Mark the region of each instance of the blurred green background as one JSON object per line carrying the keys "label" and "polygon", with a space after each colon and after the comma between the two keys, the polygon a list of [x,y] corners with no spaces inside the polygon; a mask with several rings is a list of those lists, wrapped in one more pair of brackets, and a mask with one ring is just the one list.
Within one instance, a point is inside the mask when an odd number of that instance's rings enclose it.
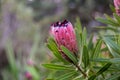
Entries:
{"label": "blurred green background", "polygon": [[[37,78],[39,75],[40,80],[44,80],[48,75],[47,74],[48,72],[40,65],[43,63],[49,62],[53,57],[49,50],[46,48],[45,44],[47,40],[46,40],[49,35],[49,28],[51,24],[57,21],[61,21],[65,19],[70,20],[73,24],[75,21],[76,17],[79,17],[83,26],[87,27],[88,32],[91,33],[95,30],[93,28],[102,24],[94,20],[96,16],[104,17],[103,14],[106,13],[112,16],[112,12],[109,7],[109,3],[113,5],[113,1],[111,0],[0,0],[0,80],[10,80],[8,79],[14,80],[14,70],[15,69],[11,70],[8,64],[13,65],[17,68],[17,71],[15,71],[15,75],[17,73],[19,77],[19,80],[25,80],[25,78],[24,74],[28,69],[28,67],[26,70],[26,66],[30,66],[26,62],[32,61],[35,67],[35,69],[31,68],[29,69],[33,72],[38,73],[38,74]],[[14,54],[10,58],[9,54],[11,55]],[[11,72],[12,70],[13,74]]]}

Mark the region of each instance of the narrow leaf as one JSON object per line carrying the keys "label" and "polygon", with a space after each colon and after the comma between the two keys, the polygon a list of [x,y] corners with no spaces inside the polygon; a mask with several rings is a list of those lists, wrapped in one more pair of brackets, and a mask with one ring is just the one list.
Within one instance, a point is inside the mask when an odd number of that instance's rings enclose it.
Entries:
{"label": "narrow leaf", "polygon": [[6,53],[8,60],[11,70],[13,73],[13,74],[17,80],[18,74],[18,70],[15,60],[16,62],[14,55],[15,57],[15,54],[13,50],[11,41],[8,41],[6,46],[6,50],[7,52]]}
{"label": "narrow leaf", "polygon": [[75,24],[76,30],[78,30],[81,34],[82,30],[82,26],[80,21],[78,17],[76,19],[76,23]]}
{"label": "narrow leaf", "polygon": [[66,62],[62,57],[58,49],[57,45],[54,40],[53,38],[49,38],[48,41],[47,46],[53,53],[60,61],[65,62]]}
{"label": "narrow leaf", "polygon": [[67,47],[61,46],[62,51],[75,63],[79,62],[78,61],[75,55],[73,54],[75,53],[73,53],[66,48]]}
{"label": "narrow leaf", "polygon": [[84,27],[82,35],[82,45],[86,45],[87,43],[86,44],[87,36],[87,32],[85,27]]}
{"label": "narrow leaf", "polygon": [[67,80],[71,77],[76,74],[76,71],[73,71],[62,75],[55,80]]}
{"label": "narrow leaf", "polygon": [[26,66],[26,71],[29,71],[32,76],[33,76],[34,80],[39,80],[40,78],[38,71],[33,67],[31,66]]}
{"label": "narrow leaf", "polygon": [[112,21],[107,19],[97,18],[96,19],[96,20],[101,22],[105,24],[111,25],[117,27],[119,26],[119,24],[115,22],[112,20]]}
{"label": "narrow leaf", "polygon": [[112,64],[110,63],[108,63],[100,69],[97,73],[96,75],[98,76],[99,75],[106,71]]}
{"label": "narrow leaf", "polygon": [[86,68],[89,64],[89,55],[88,50],[86,46],[84,46],[83,49],[83,60],[85,67]]}
{"label": "narrow leaf", "polygon": [[110,38],[104,37],[103,39],[105,42],[109,50],[111,47],[114,51],[120,55],[120,45],[118,45],[112,40]]}
{"label": "narrow leaf", "polygon": [[73,67],[71,67],[62,65],[54,64],[43,64],[43,66],[50,69],[61,70],[75,70],[71,68]]}
{"label": "narrow leaf", "polygon": [[110,63],[108,63],[100,69],[97,73],[91,76],[88,80],[94,80],[96,77],[100,75],[108,69],[112,64]]}
{"label": "narrow leaf", "polygon": [[93,40],[92,42],[93,38],[93,35],[91,35],[89,39],[88,45],[88,49],[91,50],[93,49]]}
{"label": "narrow leaf", "polygon": [[95,47],[91,56],[93,57],[91,58],[97,58],[100,52],[102,43],[102,40],[98,40],[98,41]]}
{"label": "narrow leaf", "polygon": [[103,62],[115,63],[120,63],[120,58],[107,59],[105,58],[96,58],[98,59],[94,59],[90,61],[98,62],[102,62],[105,63]]}
{"label": "narrow leaf", "polygon": [[113,14],[119,24],[120,24],[120,16],[119,16],[115,13]]}
{"label": "narrow leaf", "polygon": [[113,5],[111,3],[109,6],[112,11],[112,12],[116,12],[116,11]]}

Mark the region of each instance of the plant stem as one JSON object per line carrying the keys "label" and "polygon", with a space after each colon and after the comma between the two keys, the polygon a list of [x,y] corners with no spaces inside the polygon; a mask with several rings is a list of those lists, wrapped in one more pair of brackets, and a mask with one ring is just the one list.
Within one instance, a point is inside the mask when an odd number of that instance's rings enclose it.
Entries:
{"label": "plant stem", "polygon": [[77,69],[82,73],[85,78],[87,77],[87,74],[85,73],[84,72],[77,64],[74,64]]}

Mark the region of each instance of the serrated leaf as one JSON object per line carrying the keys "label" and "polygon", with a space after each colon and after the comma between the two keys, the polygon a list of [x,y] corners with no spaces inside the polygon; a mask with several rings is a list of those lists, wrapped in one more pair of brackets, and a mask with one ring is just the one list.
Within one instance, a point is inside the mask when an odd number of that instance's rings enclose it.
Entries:
{"label": "serrated leaf", "polygon": [[73,71],[62,75],[55,80],[68,80],[68,78],[69,78],[76,74],[76,71]]}
{"label": "serrated leaf", "polygon": [[77,57],[73,54],[75,53],[73,53],[65,47],[63,46],[61,46],[62,51],[72,60],[75,64],[78,62]]}
{"label": "serrated leaf", "polygon": [[88,50],[86,46],[84,46],[83,49],[83,60],[85,68],[89,65],[89,54]]}
{"label": "serrated leaf", "polygon": [[54,64],[43,64],[43,66],[50,69],[59,70],[75,70],[71,67],[62,65]]}

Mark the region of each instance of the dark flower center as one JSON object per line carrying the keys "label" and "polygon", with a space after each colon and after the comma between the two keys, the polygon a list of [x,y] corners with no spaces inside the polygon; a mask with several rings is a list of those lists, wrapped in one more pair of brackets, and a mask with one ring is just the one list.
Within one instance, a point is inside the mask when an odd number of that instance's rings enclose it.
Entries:
{"label": "dark flower center", "polygon": [[59,21],[53,24],[54,27],[67,27],[68,23],[68,21],[66,20],[62,21],[64,22],[59,22]]}

